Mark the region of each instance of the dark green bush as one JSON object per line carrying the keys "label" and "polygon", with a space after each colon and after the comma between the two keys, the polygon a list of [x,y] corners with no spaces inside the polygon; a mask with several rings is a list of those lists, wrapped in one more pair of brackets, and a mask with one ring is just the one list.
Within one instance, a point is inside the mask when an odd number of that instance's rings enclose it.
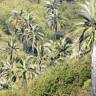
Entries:
{"label": "dark green bush", "polygon": [[[54,68],[53,68],[44,75],[38,78],[33,81],[32,86],[30,90],[31,90],[31,96],[77,96],[79,95],[75,95],[81,90],[83,90],[84,82],[90,79],[91,78],[90,63],[90,59],[89,59],[85,57],[86,58],[82,58],[78,61],[74,60],[70,62],[64,61],[64,63],[60,64],[59,64]],[[83,96],[82,94],[81,96]]]}

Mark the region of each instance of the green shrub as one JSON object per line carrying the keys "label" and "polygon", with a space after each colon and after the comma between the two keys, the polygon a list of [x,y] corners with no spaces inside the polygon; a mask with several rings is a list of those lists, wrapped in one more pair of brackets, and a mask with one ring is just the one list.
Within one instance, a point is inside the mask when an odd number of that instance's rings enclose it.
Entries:
{"label": "green shrub", "polygon": [[91,78],[90,65],[90,59],[89,59],[85,57],[86,58],[82,58],[78,61],[65,62],[61,64],[59,64],[54,68],[53,68],[49,71],[48,69],[48,72],[42,76],[38,78],[33,81],[30,94],[32,95],[30,96],[77,96],[79,95],[75,95],[81,90],[82,90],[83,86],[84,86],[84,82]]}
{"label": "green shrub", "polygon": [[83,57],[85,58],[81,58],[78,62],[78,60],[71,60],[71,62],[69,62],[70,60],[69,61],[65,61],[62,63],[55,66],[54,68],[48,69],[48,71],[35,79],[32,82],[31,87],[28,88],[28,93],[27,91],[15,89],[2,92],[0,92],[0,96],[9,96],[7,95],[12,96],[90,96],[91,90],[90,92],[91,80],[91,72],[90,68],[91,70],[90,64],[91,66],[90,61],[91,61],[90,58],[86,57]]}

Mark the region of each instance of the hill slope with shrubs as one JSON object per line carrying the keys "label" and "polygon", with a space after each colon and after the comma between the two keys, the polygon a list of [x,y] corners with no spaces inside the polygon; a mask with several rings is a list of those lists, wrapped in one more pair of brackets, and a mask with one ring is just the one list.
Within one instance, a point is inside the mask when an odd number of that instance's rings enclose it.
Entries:
{"label": "hill slope with shrubs", "polygon": [[52,68],[47,70],[48,71],[44,73],[38,77],[33,80],[30,85],[31,85],[28,90],[24,92],[24,89],[23,91],[21,90],[16,89],[18,90],[9,91],[11,90],[4,92],[0,92],[1,95],[0,96],[7,96],[8,93],[11,96],[24,96],[22,95],[27,96],[91,96],[91,75],[90,60],[89,56],[85,56],[85,57],[80,59],[79,61],[77,60],[73,60],[70,62],[69,63],[66,59],[65,61],[61,63],[56,65],[53,69],[53,66]]}
{"label": "hill slope with shrubs", "polygon": [[[91,59],[90,52],[92,49],[92,45],[94,41],[94,37],[93,34],[91,34],[94,30],[92,32],[90,31],[95,23],[92,22],[92,27],[89,19],[88,23],[84,17],[83,20],[80,13],[79,13],[81,9],[80,8],[79,3],[80,3],[85,0],[79,0],[79,2],[76,0],[40,0],[40,3],[36,3],[36,0],[0,0],[0,55],[0,81],[5,81],[4,83],[0,82],[0,96],[56,96],[91,96]],[[82,24],[86,24],[84,25],[82,27]],[[86,15],[85,13],[84,16]],[[88,28],[90,29],[85,29]]]}
{"label": "hill slope with shrubs", "polygon": [[90,70],[91,72],[90,65],[90,58],[86,57],[88,58],[84,57],[86,58],[83,58],[78,61],[72,60],[71,62],[65,61],[60,64],[56,65],[55,68],[53,68],[48,72],[42,76],[37,78],[37,79],[33,81],[32,86],[30,92],[31,90],[31,95],[34,96],[90,96],[91,92],[90,94],[91,76]]}

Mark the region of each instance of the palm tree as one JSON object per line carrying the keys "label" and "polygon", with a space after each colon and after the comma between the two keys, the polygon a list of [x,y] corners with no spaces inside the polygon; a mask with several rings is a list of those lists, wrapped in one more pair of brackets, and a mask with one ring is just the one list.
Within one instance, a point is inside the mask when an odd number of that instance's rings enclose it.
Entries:
{"label": "palm tree", "polygon": [[27,39],[30,43],[31,41],[32,46],[31,44],[32,48],[32,54],[37,56],[38,54],[38,46],[42,45],[43,43],[44,36],[44,32],[43,32],[42,28],[36,25],[32,26],[31,26],[28,33],[28,38]]}
{"label": "palm tree", "polygon": [[[15,31],[20,40],[20,42],[21,40],[24,46],[24,50],[25,48],[27,52],[28,48],[29,50],[28,45],[30,45],[31,42],[31,48],[32,48],[31,52],[34,53],[32,54],[37,56],[38,55],[37,51],[37,47],[38,43],[37,45],[38,40],[39,42],[43,42],[42,41],[44,37],[44,33],[41,27],[38,26],[34,23],[31,12],[23,12],[21,9],[21,12],[17,12],[17,14],[15,11],[15,16],[14,17],[15,19],[13,21],[15,20],[16,21],[15,24],[16,31]],[[21,26],[18,26],[19,25]]]}
{"label": "palm tree", "polygon": [[1,49],[1,52],[5,53],[7,56],[6,60],[2,62],[4,63],[1,64],[3,64],[1,68],[1,71],[2,69],[0,76],[1,74],[1,77],[5,75],[6,79],[9,83],[10,84],[13,82],[15,82],[17,77],[16,76],[16,71],[15,60],[17,56],[18,50],[19,48],[17,46],[17,40],[15,35],[13,33],[12,36],[10,40],[11,41],[3,41],[8,44],[7,45],[6,47]]}
{"label": "palm tree", "polygon": [[54,66],[54,63],[60,61],[58,60],[62,60],[66,57],[67,57],[71,56],[72,52],[72,40],[69,38],[65,38],[61,39],[59,41],[55,41],[55,42],[51,40],[48,42],[44,44],[44,57],[45,55],[48,61],[46,62],[49,62],[48,66],[53,64]]}
{"label": "palm tree", "polygon": [[8,38],[4,38],[0,39],[5,43],[6,43],[6,46],[5,47],[0,49],[0,52],[6,53],[7,56],[8,54],[8,58],[7,59],[11,66],[12,65],[13,65],[18,49],[19,51],[18,43],[17,39],[14,33],[10,36],[12,37],[8,40],[4,40]]}
{"label": "palm tree", "polygon": [[54,33],[58,32],[58,26],[56,25],[58,25],[57,21],[58,17],[58,12],[59,2],[58,4],[56,0],[51,0],[46,2],[47,8],[47,12],[49,15],[50,19],[49,20],[51,28]]}
{"label": "palm tree", "polygon": [[6,49],[7,53],[8,51],[9,57],[9,61],[12,66],[14,62],[15,57],[14,59],[16,53],[17,53],[18,48],[19,49],[17,46],[17,41],[15,36],[13,34],[12,37],[10,41],[11,42],[8,42]]}
{"label": "palm tree", "polygon": [[64,10],[65,12],[63,0],[49,0],[51,1],[47,1],[46,4],[47,9],[47,13],[49,17],[48,22],[49,27],[50,27],[54,34],[54,39],[57,40],[57,35],[58,37],[60,33],[61,34],[62,33],[63,35],[64,29],[65,31],[64,27],[66,24],[67,21],[67,24],[69,19],[65,17],[65,15]]}
{"label": "palm tree", "polygon": [[96,1],[94,0],[89,0],[91,1],[86,1],[84,5],[83,3],[81,6],[81,10],[80,15],[81,19],[79,23],[79,29],[83,29],[81,31],[82,33],[79,40],[79,48],[82,54],[84,53],[85,54],[91,51],[92,52],[91,57],[92,55],[92,65],[91,63],[92,67],[92,88],[93,96],[96,96],[96,38],[95,40],[96,36],[96,9],[95,11],[96,7]]}
{"label": "palm tree", "polygon": [[18,58],[17,61],[17,65],[16,63],[17,69],[17,73],[19,77],[20,78],[22,83],[22,86],[25,90],[28,86],[28,81],[29,83],[28,79],[29,81],[31,78],[31,80],[36,76],[40,74],[38,70],[37,72],[37,66],[39,65],[35,64],[36,60],[34,56],[27,56],[29,57],[22,59],[24,58]]}

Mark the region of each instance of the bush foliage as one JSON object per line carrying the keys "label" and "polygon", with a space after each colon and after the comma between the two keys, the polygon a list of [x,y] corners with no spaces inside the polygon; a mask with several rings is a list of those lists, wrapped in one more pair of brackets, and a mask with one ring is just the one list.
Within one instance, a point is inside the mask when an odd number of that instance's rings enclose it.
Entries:
{"label": "bush foliage", "polygon": [[[90,59],[89,59],[85,57],[85,58],[80,59],[80,61],[78,61],[72,60],[72,62],[64,61],[63,63],[59,64],[54,68],[53,68],[45,74],[44,75],[39,77],[35,80],[33,81],[32,86],[30,92],[31,90],[31,95],[34,96],[89,96],[88,93],[89,94],[87,90],[86,88],[84,94],[85,94],[87,95],[83,95],[82,92],[84,88],[84,86],[88,86],[88,90],[91,90],[89,89],[90,87],[90,77],[91,79],[90,70]],[[79,95],[79,92],[81,92],[81,95]],[[87,93],[85,92],[87,91]]]}

